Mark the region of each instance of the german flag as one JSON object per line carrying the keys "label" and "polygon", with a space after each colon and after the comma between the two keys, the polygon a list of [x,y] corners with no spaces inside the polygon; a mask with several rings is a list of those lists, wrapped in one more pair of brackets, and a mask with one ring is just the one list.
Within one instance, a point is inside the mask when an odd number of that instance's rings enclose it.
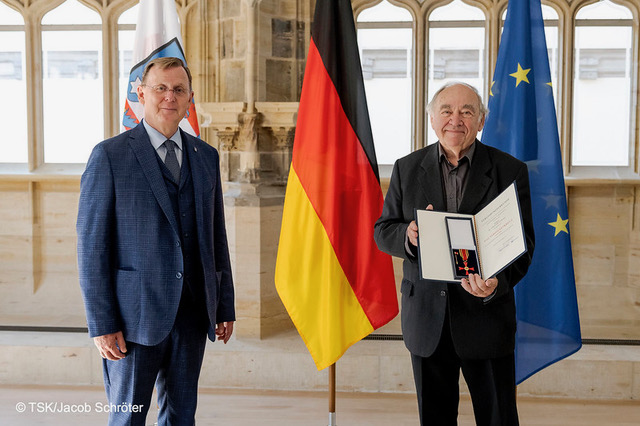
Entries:
{"label": "german flag", "polygon": [[277,291],[320,371],[337,361],[350,346],[394,318],[399,313],[391,258],[377,249],[373,237],[373,227],[382,210],[383,200],[366,101],[352,9],[349,0],[317,0],[298,114],[291,167],[286,192],[275,277]]}

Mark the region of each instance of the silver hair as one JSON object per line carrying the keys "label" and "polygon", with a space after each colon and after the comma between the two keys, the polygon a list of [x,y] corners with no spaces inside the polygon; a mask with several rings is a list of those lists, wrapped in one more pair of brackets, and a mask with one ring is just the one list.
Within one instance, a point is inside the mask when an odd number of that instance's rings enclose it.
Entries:
{"label": "silver hair", "polygon": [[460,85],[464,86],[472,90],[476,95],[478,99],[479,108],[480,116],[486,116],[489,112],[488,108],[484,104],[482,98],[478,90],[473,86],[469,84],[463,82],[457,81],[452,81],[447,83],[438,89],[427,106],[427,111],[429,115],[433,115],[435,107],[436,102],[439,96],[444,90],[453,86]]}

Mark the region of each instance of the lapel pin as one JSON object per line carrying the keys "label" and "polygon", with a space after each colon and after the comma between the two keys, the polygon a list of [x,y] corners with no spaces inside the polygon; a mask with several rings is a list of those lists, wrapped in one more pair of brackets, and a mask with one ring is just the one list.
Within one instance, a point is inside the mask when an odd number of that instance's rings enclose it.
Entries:
{"label": "lapel pin", "polygon": [[194,151],[197,152],[198,151],[196,146],[195,148],[194,146]]}

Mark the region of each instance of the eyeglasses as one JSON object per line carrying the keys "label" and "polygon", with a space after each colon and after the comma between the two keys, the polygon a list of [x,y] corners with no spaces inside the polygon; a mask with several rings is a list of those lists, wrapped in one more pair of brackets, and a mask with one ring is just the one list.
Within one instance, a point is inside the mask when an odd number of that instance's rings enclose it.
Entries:
{"label": "eyeglasses", "polygon": [[166,85],[162,84],[151,86],[143,84],[142,86],[151,88],[156,94],[161,95],[165,95],[167,92],[172,91],[176,97],[181,97],[188,96],[189,92],[185,87],[179,86],[173,89],[169,89]]}

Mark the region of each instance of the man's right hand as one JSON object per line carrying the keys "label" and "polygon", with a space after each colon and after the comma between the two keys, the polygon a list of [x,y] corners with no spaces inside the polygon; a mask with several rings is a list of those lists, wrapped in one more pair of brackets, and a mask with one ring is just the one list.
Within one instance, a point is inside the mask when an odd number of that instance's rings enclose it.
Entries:
{"label": "man's right hand", "polygon": [[[412,245],[417,247],[418,243],[418,227],[415,221],[411,221],[407,229],[407,236],[409,241]],[[433,205],[429,204],[426,209],[427,210],[433,210]]]}
{"label": "man's right hand", "polygon": [[119,360],[125,357],[127,351],[125,342],[122,331],[118,331],[118,332],[95,337],[94,342],[99,351],[102,358],[113,361]]}

